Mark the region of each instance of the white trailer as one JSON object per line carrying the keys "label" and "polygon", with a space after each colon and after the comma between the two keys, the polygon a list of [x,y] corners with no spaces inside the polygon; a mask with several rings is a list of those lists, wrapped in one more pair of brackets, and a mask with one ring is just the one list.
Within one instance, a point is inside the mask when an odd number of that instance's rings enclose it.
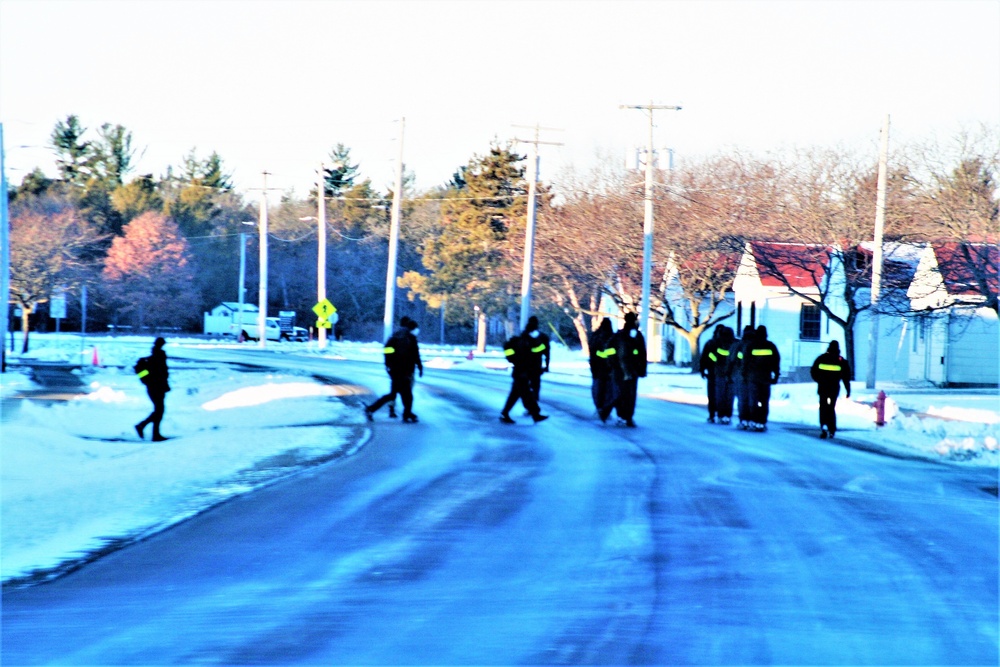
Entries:
{"label": "white trailer", "polygon": [[238,336],[242,323],[253,327],[256,332],[257,319],[259,310],[256,305],[244,303],[241,318],[239,309],[240,305],[236,302],[224,302],[210,312],[204,313],[204,334],[209,335]]}

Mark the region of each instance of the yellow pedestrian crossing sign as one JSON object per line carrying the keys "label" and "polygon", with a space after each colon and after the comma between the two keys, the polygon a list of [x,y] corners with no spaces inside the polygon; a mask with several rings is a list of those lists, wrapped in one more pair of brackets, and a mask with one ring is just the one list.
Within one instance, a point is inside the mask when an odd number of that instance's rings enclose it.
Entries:
{"label": "yellow pedestrian crossing sign", "polygon": [[324,298],[324,299],[318,302],[312,309],[321,320],[328,320],[332,314],[336,313],[336,308],[329,300]]}
{"label": "yellow pedestrian crossing sign", "polygon": [[317,314],[318,318],[316,325],[317,329],[331,329],[333,324],[337,319],[335,306],[329,300],[324,298],[314,306],[312,310]]}

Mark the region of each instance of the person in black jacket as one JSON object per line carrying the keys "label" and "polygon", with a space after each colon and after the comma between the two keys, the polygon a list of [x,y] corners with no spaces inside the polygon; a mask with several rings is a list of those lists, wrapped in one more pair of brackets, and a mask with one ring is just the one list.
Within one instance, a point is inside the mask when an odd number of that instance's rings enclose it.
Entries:
{"label": "person in black jacket", "polygon": [[830,342],[827,351],[817,357],[811,368],[811,377],[817,384],[817,389],[819,397],[819,417],[822,439],[833,438],[837,429],[836,412],[836,405],[839,395],[841,382],[846,390],[846,397],[850,398],[851,392],[850,382],[851,376],[851,370],[849,364],[840,354],[839,342],[835,340]]}
{"label": "person in black jacket", "polygon": [[385,404],[395,400],[396,394],[400,396],[403,407],[403,422],[414,423],[418,421],[417,415],[413,413],[413,395],[414,373],[416,369],[422,378],[423,370],[416,336],[420,333],[417,323],[405,315],[401,320],[401,326],[386,342],[384,350],[386,369],[391,381],[390,392],[365,408],[365,414],[369,421],[373,421],[373,414]]}
{"label": "person in black jacket", "polygon": [[714,364],[715,386],[715,405],[719,423],[726,425],[730,424],[733,412],[735,376],[734,370],[735,364],[730,351],[735,339],[733,329],[727,326],[723,326],[715,349],[716,360]]}
{"label": "person in black jacket", "polygon": [[609,318],[603,318],[596,331],[592,334],[589,342],[590,354],[590,367],[592,375],[592,396],[598,415],[602,422],[606,421],[614,407],[618,392],[614,381],[613,364],[617,363],[616,350],[613,345],[614,333]]}
{"label": "person in black jacket", "polygon": [[135,425],[135,429],[140,438],[144,438],[144,430],[147,425],[153,424],[152,441],[157,442],[167,440],[161,433],[160,428],[165,412],[165,394],[171,390],[168,381],[169,372],[167,362],[167,356],[163,349],[166,343],[165,338],[159,337],[155,339],[145,372],[141,378],[146,387],[148,395],[153,405],[153,410],[145,419]]}
{"label": "person in black jacket", "polygon": [[776,347],[767,337],[767,328],[762,325],[756,329],[749,344],[742,350],[744,371],[743,378],[748,390],[750,415],[749,414],[749,430],[764,431],[768,420],[771,385],[777,383],[780,375],[780,355]]}
{"label": "person in black jacket", "polygon": [[530,316],[526,323],[525,332],[528,338],[528,344],[530,379],[532,394],[536,403],[540,403],[540,390],[542,374],[549,371],[551,352],[550,338],[539,330],[539,322],[536,316]]}
{"label": "person in black jacket", "polygon": [[717,365],[719,357],[717,353],[720,337],[720,333],[724,326],[720,324],[715,327],[712,337],[703,347],[699,363],[699,369],[701,376],[707,380],[707,406],[709,415],[707,421],[715,424],[717,411],[716,402]]}
{"label": "person in black jacket", "polygon": [[[523,332],[509,339],[504,345],[504,353],[507,360],[513,365],[512,374],[512,385],[506,401],[500,415],[500,422],[507,424],[517,423],[510,416],[510,411],[519,399],[536,424],[544,420],[549,416],[541,414],[540,407],[535,399],[532,381],[537,372],[536,368],[539,362],[535,357],[532,348],[535,344],[533,339],[530,335],[531,319]],[[537,319],[534,324],[537,328]]]}
{"label": "person in black jacket", "polygon": [[733,390],[738,406],[738,428],[743,429],[749,428],[751,412],[751,400],[749,386],[745,379],[744,349],[748,347],[754,336],[755,330],[754,326],[746,325],[743,330],[741,338],[734,341],[730,347],[729,364],[730,376],[732,380]]}
{"label": "person in black jacket", "polygon": [[630,312],[625,315],[623,329],[616,333],[613,339],[617,363],[613,365],[615,376],[615,382],[619,389],[619,393],[615,407],[618,416],[626,426],[635,427],[634,416],[637,398],[638,379],[647,375],[647,357],[645,339],[638,329],[636,313]]}

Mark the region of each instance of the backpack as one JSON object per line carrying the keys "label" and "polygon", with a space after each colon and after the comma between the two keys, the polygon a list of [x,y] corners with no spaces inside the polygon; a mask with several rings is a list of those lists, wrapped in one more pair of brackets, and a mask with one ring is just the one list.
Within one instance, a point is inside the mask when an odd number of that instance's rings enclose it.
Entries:
{"label": "backpack", "polygon": [[150,375],[151,357],[147,356],[138,359],[133,368],[133,369],[137,376],[143,384],[148,384],[150,380]]}
{"label": "backpack", "polygon": [[516,367],[523,364],[528,358],[525,342],[524,338],[520,335],[515,335],[504,343],[503,347],[506,360]]}
{"label": "backpack", "polygon": [[409,343],[402,334],[396,332],[386,342],[384,347],[385,363],[386,368],[391,372],[401,371],[405,365]]}

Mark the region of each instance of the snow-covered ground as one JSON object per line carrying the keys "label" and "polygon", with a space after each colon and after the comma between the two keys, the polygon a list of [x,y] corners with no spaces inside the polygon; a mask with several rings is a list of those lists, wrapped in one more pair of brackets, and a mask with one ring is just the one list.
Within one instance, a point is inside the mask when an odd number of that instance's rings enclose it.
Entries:
{"label": "snow-covered ground", "polygon": [[[353,389],[321,384],[305,374],[257,372],[225,365],[186,362],[170,353],[184,347],[234,343],[182,337],[168,339],[172,386],[163,432],[176,437],[162,444],[138,440],[132,426],[147,414],[151,404],[130,368],[136,359],[149,353],[152,337],[82,337],[66,334],[33,334],[31,354],[8,356],[9,361],[66,361],[83,365],[72,376],[81,386],[48,388],[35,383],[26,369],[12,364],[0,380],[0,577],[5,583],[52,576],[125,540],[138,539],[224,500],[306,467],[350,454],[365,443],[368,430],[359,412],[337,398]],[[886,427],[875,426],[874,393],[855,383],[851,399],[838,402],[839,438],[961,465],[998,466],[1000,427],[1000,396],[996,390],[962,391],[879,386],[888,394]],[[705,380],[682,369],[652,365],[650,376],[640,381],[640,394],[646,398],[705,405]],[[814,383],[774,386],[771,402],[771,421],[816,428],[818,405]],[[421,345],[426,367],[497,373],[509,368],[498,350],[469,359],[469,347]],[[284,354],[381,361],[382,344],[333,342],[321,353],[314,343],[271,343],[269,349]],[[543,381],[590,385],[589,368],[581,353],[554,346],[551,372]]]}

